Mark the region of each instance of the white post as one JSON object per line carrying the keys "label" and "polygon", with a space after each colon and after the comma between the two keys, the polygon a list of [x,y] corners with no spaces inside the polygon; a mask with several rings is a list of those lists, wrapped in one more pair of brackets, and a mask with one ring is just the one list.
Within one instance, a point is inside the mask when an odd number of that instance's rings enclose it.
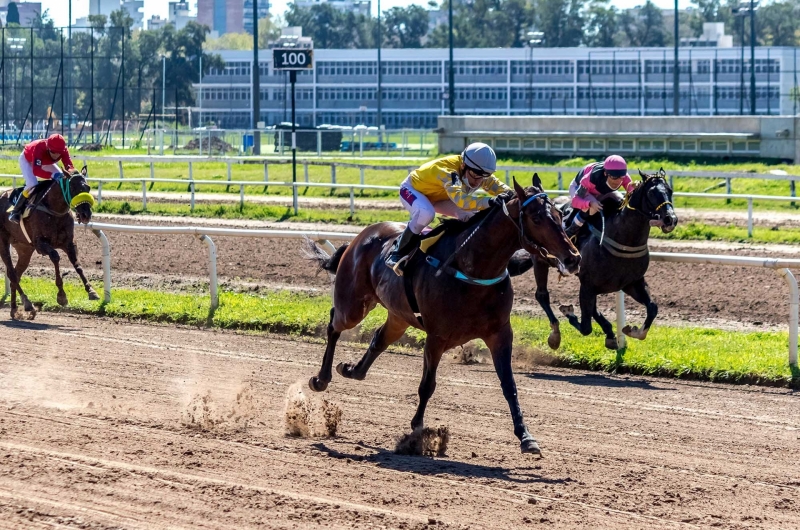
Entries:
{"label": "white post", "polygon": [[752,238],[753,236],[753,197],[748,198],[748,216],[747,223],[748,237]]}
{"label": "white post", "polygon": [[146,211],[147,207],[147,199],[146,194],[147,184],[144,178],[141,182],[142,196],[142,205],[143,211]]}
{"label": "white post", "polygon": [[322,150],[322,131],[318,129],[317,134],[317,156],[321,156]]}
{"label": "white post", "polygon": [[121,159],[118,163],[119,178],[122,179],[124,178],[123,165]]}
{"label": "white post", "polygon": [[354,188],[350,186],[350,217],[352,218],[354,215],[355,210],[354,205]]}
{"label": "white post", "polygon": [[188,169],[189,179],[192,180],[193,180],[193,164],[190,160],[188,163]]}
{"label": "white post", "polygon": [[359,130],[359,152],[360,150],[359,156],[363,158],[363,130]]}
{"label": "white post", "polygon": [[100,181],[98,184],[98,188],[97,201],[98,205],[102,203],[102,191],[103,181]]}
{"label": "white post", "polygon": [[616,306],[617,338],[618,348],[621,349],[626,347],[626,337],[622,331],[626,324],[625,305],[625,296],[623,292],[619,291],[616,296]]}
{"label": "white post", "polygon": [[796,367],[798,363],[798,326],[800,322],[798,307],[800,301],[800,297],[798,293],[798,285],[794,276],[788,268],[776,270],[776,272],[785,277],[790,290],[790,299],[789,338],[789,364]]}
{"label": "white post", "polygon": [[558,190],[563,190],[563,179],[562,172],[559,171],[557,175],[557,178]]}
{"label": "white post", "polygon": [[361,167],[360,170],[360,184],[363,186],[365,183],[365,171],[364,167]]}
{"label": "white post", "polygon": [[[231,166],[231,162],[227,162],[227,180],[229,183],[232,179],[231,170],[232,170]],[[226,186],[226,192],[229,191],[229,186],[230,185]]]}
{"label": "white post", "polygon": [[268,164],[265,160],[264,167],[264,182],[267,183],[269,182],[269,175]]}
{"label": "white post", "polygon": [[335,163],[331,163],[331,183],[334,184],[336,183],[336,165]]}
{"label": "white post", "polygon": [[210,307],[209,320],[219,306],[218,289],[217,266],[217,253],[216,246],[210,237],[206,235],[201,235],[197,237],[208,246],[209,252],[209,270],[211,306]]}
{"label": "white post", "polygon": [[243,209],[244,203],[244,185],[240,185],[240,209]]}
{"label": "white post", "polygon": [[505,170],[505,183],[510,186],[510,170],[506,169],[508,170]]}
{"label": "white post", "polygon": [[103,270],[104,292],[103,301],[108,304],[111,300],[111,266],[110,245],[108,240],[102,230],[93,230],[93,232],[100,240],[102,247],[102,264]]}
{"label": "white post", "polygon": [[151,180],[154,179],[154,163],[151,161],[149,165],[150,167],[150,174]]}
{"label": "white post", "polygon": [[190,211],[192,212],[194,211],[195,203],[195,185],[193,181],[190,181]]}
{"label": "white post", "polygon": [[306,183],[310,182],[309,181],[309,176],[308,163],[307,161],[303,161],[304,171],[304,178]]}
{"label": "white post", "polygon": [[293,203],[293,208],[295,217],[298,213],[298,184],[296,183],[292,183]]}

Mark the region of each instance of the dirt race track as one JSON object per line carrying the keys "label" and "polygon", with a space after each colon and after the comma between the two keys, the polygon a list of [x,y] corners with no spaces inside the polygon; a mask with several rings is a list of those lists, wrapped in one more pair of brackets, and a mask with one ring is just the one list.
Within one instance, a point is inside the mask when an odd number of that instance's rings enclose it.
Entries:
{"label": "dirt race track", "polygon": [[[0,348],[0,527],[27,528],[533,528],[800,528],[800,472],[796,466],[800,440],[799,396],[789,390],[707,384],[547,369],[517,374],[521,404],[546,456],[542,459],[521,455],[495,374],[489,366],[442,363],[438,387],[427,411],[428,425],[446,425],[452,434],[446,458],[398,456],[392,451],[396,437],[406,431],[415,407],[421,357],[386,352],[363,383],[335,378],[326,395],[344,410],[337,437],[314,439],[285,437],[283,407],[288,386],[315,373],[323,346],[278,337],[134,324],[97,318],[44,314],[34,323],[1,322],[4,338]],[[341,345],[337,360],[355,360],[363,351]]]}

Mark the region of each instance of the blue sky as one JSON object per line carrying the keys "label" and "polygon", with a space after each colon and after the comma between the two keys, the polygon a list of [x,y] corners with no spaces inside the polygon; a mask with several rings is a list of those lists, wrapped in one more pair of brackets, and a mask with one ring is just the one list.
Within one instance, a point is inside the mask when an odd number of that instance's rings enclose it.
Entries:
{"label": "blue sky", "polygon": [[[58,25],[66,26],[68,22],[68,0],[40,0],[43,8],[49,10],[50,15]],[[166,19],[168,4],[168,0],[144,0],[144,9],[145,19],[149,19],[153,15],[158,15]],[[87,15],[89,8],[89,0],[72,0],[73,19]],[[416,4],[426,6],[427,0],[420,1],[398,0],[381,0],[381,9],[385,10],[392,7]],[[616,0],[611,3],[619,8],[627,8],[643,4],[645,0]],[[289,4],[289,0],[272,0],[272,12],[282,14]],[[654,0],[655,4],[663,8],[671,8],[674,4],[672,0]],[[373,0],[373,12],[378,4]],[[197,0],[190,0],[193,7]],[[688,7],[688,2],[681,2],[686,4]]]}

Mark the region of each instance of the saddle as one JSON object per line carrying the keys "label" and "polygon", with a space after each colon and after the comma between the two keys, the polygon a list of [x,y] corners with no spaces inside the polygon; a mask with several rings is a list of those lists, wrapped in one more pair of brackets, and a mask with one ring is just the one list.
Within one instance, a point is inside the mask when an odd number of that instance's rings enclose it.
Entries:
{"label": "saddle", "polygon": [[[41,181],[32,190],[22,216],[23,219],[28,218],[34,209],[44,209],[44,211],[49,211],[49,210],[39,205],[38,200],[44,192],[48,189],[51,182],[49,181]],[[7,209],[7,213],[10,213],[22,195],[24,188],[24,186],[12,189],[9,193],[9,199],[11,206]]]}

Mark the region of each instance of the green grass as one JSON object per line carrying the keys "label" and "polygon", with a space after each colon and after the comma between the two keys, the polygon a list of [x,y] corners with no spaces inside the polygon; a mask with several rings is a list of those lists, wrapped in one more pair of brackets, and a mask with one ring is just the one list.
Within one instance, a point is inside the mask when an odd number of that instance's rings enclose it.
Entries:
{"label": "green grass", "polygon": [[746,228],[734,226],[719,226],[693,222],[680,224],[671,234],[663,234],[660,229],[655,228],[651,230],[651,237],[658,239],[675,240],[723,241],[732,242],[765,243],[777,244],[800,244],[800,229],[784,228],[766,228],[754,227],[752,237],[748,237]]}
{"label": "green grass", "polygon": [[[785,385],[796,384],[798,379],[787,364],[788,333],[782,332],[739,332],[690,327],[655,326],[644,342],[630,340],[627,350],[617,352],[606,350],[599,330],[588,337],[582,337],[568,325],[562,326],[562,346],[556,353],[545,351],[549,326],[545,319],[516,315],[512,319],[517,349],[524,351],[536,350],[553,357],[556,364],[607,371],[618,371],[719,381]],[[88,301],[80,284],[66,281],[65,285],[70,301],[69,310],[132,319],[139,319],[195,325],[210,325],[222,328],[256,330],[318,336],[323,335],[329,314],[330,297],[299,293],[273,292],[262,296],[225,292],[220,295],[220,306],[208,323],[209,299],[202,296],[151,291],[115,289],[110,303]],[[41,302],[46,311],[62,310],[55,302],[56,290],[51,280],[39,278],[25,278],[22,285],[33,302]],[[379,307],[366,318],[359,331],[366,340],[385,318],[386,311]],[[419,345],[425,336],[420,332],[413,331],[409,333],[410,343]]]}

